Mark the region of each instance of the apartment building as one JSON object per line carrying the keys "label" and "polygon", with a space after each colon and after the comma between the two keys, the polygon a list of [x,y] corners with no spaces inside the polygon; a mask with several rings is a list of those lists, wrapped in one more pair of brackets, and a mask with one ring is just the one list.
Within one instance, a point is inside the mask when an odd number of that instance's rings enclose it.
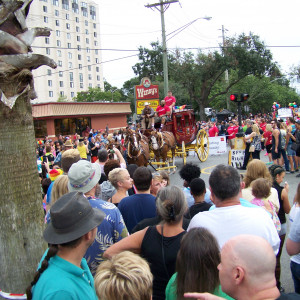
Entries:
{"label": "apartment building", "polygon": [[89,87],[97,87],[104,88],[100,40],[99,8],[96,2],[88,0],[34,0],[31,5],[30,12],[27,18],[27,24],[29,28],[36,27],[48,27],[52,29],[50,37],[40,37],[36,38],[32,46],[34,53],[42,54],[52,58],[57,64],[57,69],[52,69],[47,66],[43,66],[33,71],[34,77],[35,87],[38,97],[33,103],[51,102],[60,99],[65,99],[70,101],[76,96],[77,92],[88,90]]}

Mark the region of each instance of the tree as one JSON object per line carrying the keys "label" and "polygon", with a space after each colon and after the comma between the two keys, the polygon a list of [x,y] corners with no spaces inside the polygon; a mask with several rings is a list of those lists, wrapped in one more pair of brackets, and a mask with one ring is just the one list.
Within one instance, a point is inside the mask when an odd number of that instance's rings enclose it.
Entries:
{"label": "tree", "polygon": [[36,161],[35,142],[33,121],[30,100],[35,98],[35,94],[31,70],[45,64],[52,68],[56,67],[55,62],[47,57],[27,52],[31,49],[30,44],[36,36],[50,36],[50,28],[35,28],[28,30],[26,24],[26,19],[31,1],[2,1],[0,8],[1,21],[0,26],[0,151],[0,208],[0,287],[4,292],[15,293],[23,293],[32,280],[40,259],[47,246],[42,237],[44,226],[44,215],[42,205],[42,197]]}
{"label": "tree", "polygon": [[107,91],[103,91],[99,88],[89,88],[88,91],[78,92],[76,97],[73,99],[77,102],[94,102],[101,101],[116,102],[120,102],[122,97],[121,93],[118,90],[114,91],[115,90]]}

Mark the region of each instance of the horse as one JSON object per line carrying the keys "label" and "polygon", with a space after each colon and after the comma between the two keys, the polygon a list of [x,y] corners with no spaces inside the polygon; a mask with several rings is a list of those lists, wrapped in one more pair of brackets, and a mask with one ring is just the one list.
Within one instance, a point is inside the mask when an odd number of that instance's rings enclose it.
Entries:
{"label": "horse", "polygon": [[135,164],[139,166],[144,166],[146,167],[150,158],[149,147],[146,137],[145,137],[137,131],[132,130],[128,129],[126,133],[125,144],[127,144],[127,158],[128,164]]}
{"label": "horse", "polygon": [[154,130],[153,132],[152,130],[150,137],[149,136],[150,144],[151,146],[155,155],[155,158],[157,162],[159,162],[161,157],[164,163],[168,162],[167,161],[168,153],[170,149],[172,153],[172,160],[174,164],[174,162],[176,145],[176,141],[174,136],[172,132],[165,131],[163,132],[158,132]]}

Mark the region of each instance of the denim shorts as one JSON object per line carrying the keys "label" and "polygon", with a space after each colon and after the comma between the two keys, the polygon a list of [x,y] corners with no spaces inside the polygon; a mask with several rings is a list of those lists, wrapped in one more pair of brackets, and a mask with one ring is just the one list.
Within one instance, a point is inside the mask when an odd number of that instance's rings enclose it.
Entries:
{"label": "denim shorts", "polygon": [[296,151],[295,151],[291,148],[292,144],[288,144],[287,147],[287,155],[290,156],[296,156]]}

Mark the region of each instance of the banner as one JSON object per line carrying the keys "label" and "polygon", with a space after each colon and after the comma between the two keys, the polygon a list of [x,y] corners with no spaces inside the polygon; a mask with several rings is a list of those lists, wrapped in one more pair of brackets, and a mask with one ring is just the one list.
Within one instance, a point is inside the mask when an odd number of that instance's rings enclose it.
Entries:
{"label": "banner", "polygon": [[241,167],[243,166],[245,151],[246,150],[231,150],[229,151],[228,164],[230,165],[234,167],[234,168]]}
{"label": "banner", "polygon": [[136,108],[137,112],[136,112],[138,115],[142,113],[142,111],[144,108],[144,103],[147,102],[151,104],[149,106],[153,108],[155,112],[156,110],[156,109],[159,104],[159,99],[154,99],[152,100],[137,100],[136,103]]}
{"label": "banner", "polygon": [[209,155],[216,155],[223,154],[227,152],[226,141],[226,137],[224,136],[218,136],[216,137],[209,137]]}

